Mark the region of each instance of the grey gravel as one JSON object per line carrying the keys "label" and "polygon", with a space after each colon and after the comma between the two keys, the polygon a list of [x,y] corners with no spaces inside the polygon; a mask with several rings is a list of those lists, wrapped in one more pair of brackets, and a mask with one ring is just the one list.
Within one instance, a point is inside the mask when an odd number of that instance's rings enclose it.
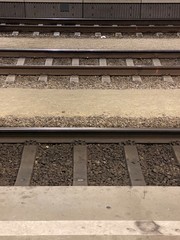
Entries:
{"label": "grey gravel", "polygon": [[53,61],[53,65],[71,65],[72,63],[72,59],[70,58],[54,58]]}
{"label": "grey gravel", "polygon": [[20,164],[22,152],[23,150],[23,145],[21,144],[0,144],[0,186],[7,186],[7,185],[11,186],[15,184],[16,178]]}
{"label": "grey gravel", "polygon": [[25,61],[25,65],[45,65],[46,58],[26,58]]}
{"label": "grey gravel", "polygon": [[138,145],[138,150],[141,167],[146,181],[147,185],[170,186],[180,186],[180,166],[174,156],[172,150],[171,146],[167,144],[151,144],[149,145]]}
{"label": "grey gravel", "polygon": [[[25,65],[44,65],[46,60],[46,58],[26,58],[25,61]],[[99,59],[89,58],[80,58],[79,60],[79,64],[82,65],[99,65]],[[180,59],[160,59],[161,64],[165,66],[180,66]],[[72,63],[72,59],[70,58],[54,58],[53,61],[53,65],[71,65]],[[107,59],[107,65],[112,66],[126,66],[126,60],[124,59]],[[18,59],[19,58],[6,58],[2,57],[4,58],[0,58],[0,65],[9,65],[16,64]],[[133,59],[134,64],[137,65],[148,65],[152,66],[153,64],[152,59]]]}
{"label": "grey gravel", "polygon": [[97,59],[86,58],[82,58],[80,59],[79,60],[79,65],[99,65],[99,60]]}
{"label": "grey gravel", "polygon": [[101,88],[99,89],[103,88],[103,86],[101,81],[101,77],[99,76],[80,76],[79,79],[79,84],[78,88],[82,89],[86,89],[90,88],[92,89],[99,88],[97,89]]}
{"label": "grey gravel", "polygon": [[98,115],[100,116],[84,117],[79,117],[75,116],[71,117],[37,117],[39,116],[32,118],[23,118],[11,116],[7,116],[4,118],[0,118],[0,127],[121,127],[119,128],[131,127],[138,128],[142,127],[149,128],[147,127],[162,128],[180,128],[180,117],[173,118],[166,116],[147,119],[149,118],[130,118],[112,117],[104,115]]}
{"label": "grey gravel", "polygon": [[137,89],[178,89],[180,86],[178,79],[176,82],[172,83],[168,83],[163,80],[163,77],[149,76],[141,76],[142,82],[134,82],[132,81],[132,77],[122,77],[116,76],[111,78],[113,88],[118,89],[132,89],[130,88]]}
{"label": "grey gravel", "polygon": [[126,66],[126,62],[125,59],[107,59],[107,65],[111,66],[115,65],[114,66],[118,65],[116,66]]}
{"label": "grey gravel", "polygon": [[15,65],[17,62],[18,58],[8,58],[2,57],[4,58],[0,58],[0,65]]}
{"label": "grey gravel", "polygon": [[22,76],[20,75],[16,77],[15,83],[6,85],[4,85],[4,87],[17,88],[28,88],[43,89],[47,88],[47,84],[46,83],[42,81],[38,81],[39,76]]}
{"label": "grey gravel", "polygon": [[160,59],[161,64],[165,66],[180,66],[180,59]]}
{"label": "grey gravel", "polygon": [[[60,38],[78,38],[74,36],[74,33],[64,33],[62,32],[60,33]],[[79,37],[78,37],[79,38]]]}
{"label": "grey gravel", "polygon": [[155,34],[157,33],[143,33],[143,37],[137,37],[136,34],[137,33],[131,33],[133,34],[129,33],[130,34],[126,33],[124,33],[122,34],[123,38],[131,39],[130,38],[142,38],[147,39],[145,38],[150,39],[160,39],[158,38],[165,39],[172,39],[177,38],[177,39],[179,38],[176,33],[165,33],[161,36],[159,37]]}
{"label": "grey gravel", "polygon": [[46,37],[44,38],[50,38],[54,37],[53,34],[54,33],[41,33],[41,31],[38,37],[42,38]]}
{"label": "grey gravel", "polygon": [[174,83],[171,83],[165,82],[161,76],[157,77],[158,76],[141,76],[142,82],[134,82],[132,81],[132,77],[126,76],[115,76],[111,77],[111,84],[109,87],[109,88],[116,89],[154,89],[178,89],[180,88],[180,84],[179,77],[173,77]]}
{"label": "grey gravel", "polygon": [[40,144],[38,150],[36,157],[31,184],[31,185],[35,186],[39,185],[40,186],[67,186],[72,185],[73,179],[73,150],[71,145],[69,144]]}
{"label": "grey gravel", "polygon": [[152,65],[152,59],[133,59],[135,65]]}
{"label": "grey gravel", "polygon": [[0,88],[2,88],[6,86],[5,81],[7,76],[5,75],[0,75]]}
{"label": "grey gravel", "polygon": [[130,182],[126,164],[123,149],[123,147],[118,144],[89,144],[88,147],[88,185],[93,186],[117,186],[130,185]]}
{"label": "grey gravel", "polygon": [[[12,34],[12,32],[0,32],[0,37],[13,37]],[[17,36],[16,35],[16,37],[17,37]]]}
{"label": "grey gravel", "polygon": [[114,38],[115,36],[115,34],[113,33],[101,33],[101,36],[97,37],[95,35],[95,33],[82,33],[80,37],[80,38],[97,38],[95,39],[99,38],[99,39]]}
{"label": "grey gravel", "polygon": [[38,81],[38,76],[24,76],[22,75],[16,76],[16,81],[12,84],[5,84],[6,75],[0,75],[0,87],[5,88],[27,88],[50,89],[118,89],[120,90],[127,89],[180,89],[180,76],[172,77],[174,82],[168,82],[164,81],[162,77],[151,76],[141,77],[142,82],[136,82],[132,81],[132,76],[111,76],[111,83],[102,83],[101,76],[79,76],[79,83],[70,83],[70,76],[48,76],[48,83]]}
{"label": "grey gravel", "polygon": [[[18,36],[13,36],[12,33],[13,32],[1,32],[0,35],[0,37],[12,37],[21,38],[19,37],[30,38],[54,38],[53,33],[40,33],[39,36],[34,37],[33,34],[33,32],[29,33],[26,33],[20,32]],[[161,36],[159,37],[155,34],[157,33],[143,33],[143,39],[144,38],[166,38],[170,39],[175,38],[179,38],[177,35],[177,33],[165,33]],[[95,37],[95,33],[83,33],[78,37],[74,36],[74,33],[61,33],[59,37],[60,38],[98,38],[96,37]],[[120,38],[115,36],[115,33],[102,33],[100,38]],[[131,33],[122,33],[122,37],[125,38],[142,38],[142,37],[137,37],[135,32],[134,34]]]}
{"label": "grey gravel", "polygon": [[73,88],[74,84],[70,83],[70,77],[68,76],[49,76],[48,81],[48,85],[47,87],[51,89],[55,89],[53,88],[60,89],[71,89],[72,86]]}
{"label": "grey gravel", "polygon": [[176,87],[177,85],[177,88],[180,88],[180,76],[175,76],[177,77],[173,77],[173,80]]}

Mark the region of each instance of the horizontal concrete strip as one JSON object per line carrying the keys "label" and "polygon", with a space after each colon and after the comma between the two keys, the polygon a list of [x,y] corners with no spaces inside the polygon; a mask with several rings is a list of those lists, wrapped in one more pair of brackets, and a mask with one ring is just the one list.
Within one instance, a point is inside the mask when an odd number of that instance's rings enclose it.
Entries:
{"label": "horizontal concrete strip", "polygon": [[146,236],[141,235],[131,236],[126,235],[122,236],[116,236],[100,235],[92,236],[94,235],[89,236],[85,236],[81,235],[83,236],[26,236],[9,236],[1,237],[1,240],[178,240],[180,239],[179,236],[168,236],[160,235],[156,236],[152,235]]}
{"label": "horizontal concrete strip", "polygon": [[17,222],[20,221],[24,222],[29,221],[93,221],[132,221],[139,220],[176,222],[180,222],[180,210],[179,206],[180,198],[180,187],[98,187],[89,187],[85,186],[81,187],[77,186],[51,187],[42,187],[0,187],[0,222],[13,221]]}
{"label": "horizontal concrete strip", "polygon": [[98,49],[131,50],[180,50],[180,39],[152,39],[154,38],[146,39],[107,39],[95,39],[91,38],[79,39],[67,38],[66,41],[62,38],[43,38],[43,42],[41,38],[29,38],[17,37],[19,38],[11,37],[1,37],[1,48],[32,48],[36,49],[38,48],[61,49]]}
{"label": "horizontal concrete strip", "polygon": [[6,89],[0,89],[0,117],[14,116],[15,117],[36,117],[34,116],[49,117],[53,116],[60,117],[69,117],[80,116],[84,117],[104,115],[108,116],[135,117],[135,118],[142,117],[148,118],[165,116],[174,117],[180,117],[180,89],[168,90],[142,90],[138,89],[120,90],[71,90],[49,89],[14,89],[8,88]]}
{"label": "horizontal concrete strip", "polygon": [[160,235],[169,236],[180,236],[180,221],[138,221],[110,221],[105,221],[0,221],[0,236],[35,236],[39,235],[50,236],[62,236],[66,235],[73,236],[81,235],[85,236],[98,235],[106,235],[125,236],[123,235],[134,236],[140,235],[147,236],[152,235],[156,236]]}

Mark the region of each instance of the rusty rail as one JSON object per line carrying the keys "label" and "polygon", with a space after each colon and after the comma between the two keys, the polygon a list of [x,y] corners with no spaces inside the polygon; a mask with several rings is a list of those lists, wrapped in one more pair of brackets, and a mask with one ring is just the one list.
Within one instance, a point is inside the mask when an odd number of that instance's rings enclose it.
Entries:
{"label": "rusty rail", "polygon": [[14,25],[0,25],[0,31],[3,32],[9,32],[13,31],[24,32],[41,32],[45,33],[56,32],[70,33],[74,32],[89,33],[101,32],[102,33],[114,33],[118,32],[125,33],[139,33],[137,32],[146,33],[155,33],[159,32],[166,33],[173,33],[180,32],[180,25],[178,26],[163,26],[165,25],[159,26],[160,25],[154,26],[125,26],[113,26],[115,25],[109,26],[87,26],[89,25],[83,26],[84,25],[76,26],[77,25],[72,26],[62,25],[63,26],[47,25],[40,26],[38,25],[18,25],[12,24]]}
{"label": "rusty rail", "polygon": [[0,66],[0,74],[4,74],[6,75],[10,74],[21,75],[44,75],[42,74],[49,75],[57,75],[66,76],[70,75],[89,76],[105,75],[116,76],[128,76],[133,75],[150,76],[148,75],[155,76],[162,76],[166,75],[179,76],[180,74],[180,67],[176,66],[167,67],[165,66],[158,66],[160,67],[152,66],[131,66],[133,67],[127,66],[81,66],[36,66],[28,66],[22,65],[24,66],[17,66],[19,65],[13,66],[9,65],[7,66]]}

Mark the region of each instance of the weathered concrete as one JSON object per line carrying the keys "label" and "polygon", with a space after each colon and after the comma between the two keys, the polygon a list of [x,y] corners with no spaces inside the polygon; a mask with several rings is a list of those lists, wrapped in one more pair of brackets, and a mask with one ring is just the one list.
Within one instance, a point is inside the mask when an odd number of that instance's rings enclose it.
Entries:
{"label": "weathered concrete", "polygon": [[132,89],[120,91],[118,90],[71,90],[49,89],[18,89],[9,88],[5,89],[0,89],[0,117],[12,116],[17,117],[32,117],[39,116],[43,117],[54,116],[64,116],[68,117],[79,116],[83,117],[104,115],[109,116],[132,117],[138,118],[139,117],[151,118],[160,116],[179,117],[180,115],[180,90],[176,89],[172,90],[147,90]]}
{"label": "weathered concrete", "polygon": [[45,220],[49,221],[58,220],[114,220],[140,220],[173,221],[180,221],[180,210],[179,206],[180,198],[180,187],[88,187],[67,187],[0,187],[0,206],[1,212],[0,217],[0,221],[8,221],[12,220],[21,221],[40,221]]}
{"label": "weathered concrete", "polygon": [[71,236],[73,237],[67,236],[34,236],[28,237],[30,236],[9,237],[1,237],[1,240],[179,240],[180,238],[179,236],[141,236]]}
{"label": "weathered concrete", "polygon": [[[127,240],[165,240],[176,240],[180,239],[180,210],[179,206],[180,196],[180,188],[176,187],[83,187],[0,187],[0,239],[49,239],[43,237],[48,236],[53,240],[58,239],[80,240],[85,239]],[[26,236],[26,238],[21,238],[21,236]],[[63,235],[60,239],[57,237]],[[96,238],[92,235],[98,235]],[[18,236],[18,238],[13,237]]]}
{"label": "weathered concrete", "polygon": [[17,37],[19,38],[11,37],[0,37],[0,48],[48,48],[53,49],[57,48],[64,49],[101,49],[136,50],[140,49],[143,50],[147,49],[148,50],[162,50],[166,49],[175,50],[180,50],[180,39],[152,39],[154,38],[146,39],[128,39],[124,38],[120,39],[115,39],[87,38],[82,39],[70,38],[43,38],[43,42],[41,38],[29,38]]}

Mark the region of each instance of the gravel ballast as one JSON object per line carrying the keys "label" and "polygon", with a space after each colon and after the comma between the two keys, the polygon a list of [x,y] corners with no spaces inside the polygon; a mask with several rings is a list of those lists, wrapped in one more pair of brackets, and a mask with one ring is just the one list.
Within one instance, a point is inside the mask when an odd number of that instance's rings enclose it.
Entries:
{"label": "gravel ballast", "polygon": [[6,57],[8,58],[2,57],[4,58],[0,58],[0,65],[13,65],[17,63],[18,58],[10,58]]}
{"label": "gravel ballast", "polygon": [[26,58],[25,61],[25,65],[45,65],[45,62],[46,58]]}
{"label": "gravel ballast", "polygon": [[[79,39],[86,38],[99,38],[95,36],[95,33],[81,33],[80,36],[74,36],[76,35],[72,32],[73,33],[61,33],[60,36],[56,37],[52,34],[54,33],[42,33],[40,32],[38,36],[33,36],[33,32],[29,33],[18,32],[20,33],[16,36],[14,36],[13,37],[12,32],[1,32],[0,35],[0,37],[5,37],[20,38],[24,37],[25,38],[81,38]],[[102,33],[101,36],[98,37],[103,39],[108,38],[134,38],[138,39],[139,38],[158,38],[162,39],[166,38],[168,39],[175,38],[179,38],[176,33],[163,33],[163,34],[158,36],[156,33],[143,33],[143,36],[137,35],[135,34],[137,33],[122,33],[122,35],[120,36],[116,36],[115,33]]]}
{"label": "gravel ballast", "polygon": [[164,66],[180,66],[180,59],[160,59],[161,64]]}
{"label": "gravel ballast", "polygon": [[20,88],[29,88],[42,89],[46,88],[47,85],[48,84],[42,81],[39,81],[39,76],[22,76],[20,75],[16,77],[15,83],[6,85],[4,85],[4,87],[9,86],[7,87]]}
{"label": "gravel ballast", "polygon": [[125,59],[109,59],[111,58],[107,59],[107,65],[110,66],[126,66],[126,62]]}
{"label": "gravel ballast", "polygon": [[39,76],[30,76],[18,75],[15,82],[9,84],[5,83],[6,75],[0,75],[0,88],[22,88],[53,89],[120,89],[118,90],[127,89],[180,89],[180,76],[172,77],[174,82],[167,82],[163,80],[163,77],[159,76],[160,77],[152,76],[141,76],[142,82],[137,82],[133,80],[132,76],[111,76],[111,83],[102,83],[102,79],[101,76],[79,76],[79,83],[74,83],[70,82],[70,76],[48,76],[48,82],[42,82],[38,81]]}
{"label": "gravel ballast", "polygon": [[6,77],[8,76],[4,75],[0,75],[0,88],[9,87],[7,86],[9,85],[5,84]]}
{"label": "gravel ballast", "polygon": [[133,58],[134,64],[138,66],[139,65],[148,65],[146,66],[151,65],[152,65],[152,59],[134,59]]}
{"label": "gravel ballast", "polygon": [[35,186],[39,185],[40,186],[67,186],[72,185],[73,177],[73,171],[72,146],[69,144],[41,144],[39,146],[34,167],[33,176],[32,175],[31,185]]}
{"label": "gravel ballast", "polygon": [[138,145],[138,150],[141,167],[146,181],[147,185],[164,186],[180,186],[180,166],[175,158],[170,145],[164,144],[157,144],[145,145],[141,144],[143,145]]}
{"label": "gravel ballast", "polygon": [[[126,66],[126,59],[122,58],[116,58],[110,59],[112,58],[107,58],[107,65],[110,66]],[[44,65],[45,63],[46,58],[26,58],[25,61],[25,65]],[[99,65],[99,58],[79,58],[79,64],[82,65]],[[132,59],[134,63],[135,66],[143,66],[141,65],[152,66],[153,64],[152,59],[148,59],[144,58],[145,59],[136,58],[138,59]],[[72,63],[72,58],[53,58],[53,65],[71,65]],[[180,59],[160,59],[161,64],[164,66],[179,66],[180,64]],[[3,57],[1,58],[0,59],[0,65],[14,65],[17,63],[18,59],[18,58]]]}
{"label": "gravel ballast", "polygon": [[54,58],[53,61],[53,65],[71,65],[72,63],[72,59],[70,58]]}
{"label": "gravel ballast", "polygon": [[[124,144],[119,143],[109,144],[95,143],[97,144],[87,144],[87,168],[88,186],[130,186],[130,180],[124,153]],[[39,144],[34,165],[33,173],[31,181],[31,186],[72,186],[73,182],[73,144]],[[148,186],[180,186],[180,165],[175,157],[171,145],[167,144],[136,144],[139,156],[139,160],[143,175],[144,175],[145,181]],[[15,183],[19,167],[24,144],[0,144],[0,186],[13,186]]]}
{"label": "gravel ballast", "polygon": [[72,117],[45,117],[23,118],[19,118],[11,116],[7,116],[6,118],[0,118],[0,127],[120,127],[118,128],[130,127],[137,128],[142,127],[149,128],[153,127],[158,128],[180,128],[180,117],[173,118],[165,116],[164,117],[150,118],[129,118],[113,117],[109,117],[105,115],[99,115],[101,116],[87,117],[78,117],[74,116]]}
{"label": "gravel ballast", "polygon": [[23,145],[21,144],[0,144],[0,186],[5,186],[10,185],[8,186],[13,186],[15,183],[18,171],[20,165],[21,157],[23,149]]}
{"label": "gravel ballast", "polygon": [[88,147],[88,185],[93,186],[117,186],[130,185],[129,177],[125,160],[123,149],[123,147],[118,144],[89,144]]}
{"label": "gravel ballast", "polygon": [[79,65],[99,65],[99,59],[87,58],[80,58],[79,61]]}

